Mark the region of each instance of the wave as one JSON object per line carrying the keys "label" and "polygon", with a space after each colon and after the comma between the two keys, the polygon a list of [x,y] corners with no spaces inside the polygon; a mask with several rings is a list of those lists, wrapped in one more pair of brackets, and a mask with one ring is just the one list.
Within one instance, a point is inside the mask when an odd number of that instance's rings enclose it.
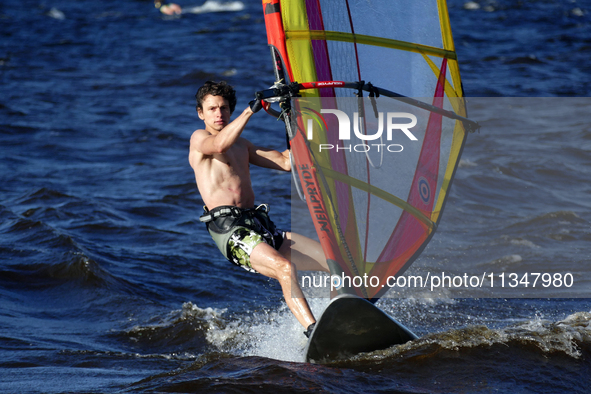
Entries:
{"label": "wave", "polygon": [[529,229],[543,227],[553,227],[562,225],[586,223],[587,222],[574,212],[570,211],[556,211],[542,214],[519,222],[508,227],[510,229],[516,229],[522,231]]}
{"label": "wave", "polygon": [[194,358],[211,348],[207,339],[209,331],[222,330],[230,323],[223,315],[225,311],[211,308],[200,308],[190,302],[185,302],[181,309],[172,311],[167,316],[155,316],[151,321],[141,325],[137,325],[119,335],[134,348],[151,353],[168,354],[176,355],[183,354],[189,358]]}
{"label": "wave", "polygon": [[443,351],[452,351],[463,357],[462,353],[471,353],[471,349],[483,349],[490,348],[500,345],[522,352],[524,356],[528,354],[543,354],[547,356],[555,354],[561,354],[573,359],[581,359],[591,354],[591,312],[577,312],[560,321],[554,322],[548,320],[538,319],[525,321],[499,329],[491,329],[484,325],[471,325],[463,328],[448,330],[443,332],[428,334],[414,341],[384,350],[357,355],[344,363],[382,360],[400,358],[414,358],[419,356],[423,359],[433,357],[437,358],[439,353]]}
{"label": "wave", "polygon": [[[213,350],[198,355],[191,364],[177,370],[152,376],[130,386],[124,391],[225,392],[271,392],[275,390],[295,392],[373,392],[377,391],[396,393],[452,392],[529,391],[547,393],[560,392],[566,386],[572,391],[585,392],[584,377],[588,369],[588,358],[591,354],[591,313],[577,312],[558,322],[538,319],[523,321],[501,329],[492,329],[482,325],[474,325],[425,335],[417,340],[380,351],[362,354],[347,360],[324,365],[318,365],[280,360],[257,354],[238,354]],[[213,323],[219,317],[202,309],[197,309],[197,315]],[[279,331],[284,327],[274,327],[271,318],[267,328]],[[289,333],[284,336],[283,342],[292,342]],[[249,321],[241,321],[245,325],[249,326]]]}
{"label": "wave", "polygon": [[[5,288],[22,291],[45,291],[60,288],[59,294],[66,298],[71,297],[71,292],[86,288],[103,289],[121,289],[130,287],[126,281],[113,275],[102,266],[83,245],[79,244],[70,234],[49,224],[53,221],[47,218],[47,212],[53,211],[52,207],[35,207],[29,205],[21,216],[16,214],[4,206],[0,206],[0,218],[3,222],[0,231],[2,238],[0,251],[7,262],[0,267],[0,281]],[[49,198],[64,199],[64,194],[46,189],[41,189],[27,196],[24,201]],[[67,286],[70,291],[63,292]],[[59,297],[54,292],[53,297]]]}
{"label": "wave", "polygon": [[[303,329],[283,302],[277,310],[261,308],[241,312],[235,315],[228,314],[226,309],[202,308],[190,302],[185,302],[180,310],[174,310],[164,315],[158,313],[147,322],[133,327],[118,334],[119,338],[137,351],[170,355],[182,354],[186,357],[196,358],[204,354],[215,353],[223,353],[241,357],[256,356],[285,361],[303,361],[306,338],[303,333]],[[311,307],[317,311],[323,309],[328,300],[322,299],[310,300]]]}
{"label": "wave", "polygon": [[231,12],[242,11],[245,7],[243,3],[239,1],[220,2],[212,0],[208,0],[200,6],[185,7],[182,11],[184,13],[189,13],[198,14],[214,12]]}

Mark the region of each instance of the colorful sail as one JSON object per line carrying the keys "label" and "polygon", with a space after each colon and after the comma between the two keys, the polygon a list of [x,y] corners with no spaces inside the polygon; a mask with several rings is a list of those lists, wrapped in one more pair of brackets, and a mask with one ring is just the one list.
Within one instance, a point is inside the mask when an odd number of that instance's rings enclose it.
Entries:
{"label": "colorful sail", "polygon": [[[402,274],[418,256],[431,238],[439,221],[466,136],[466,117],[460,75],[445,0],[263,0],[268,37],[275,63],[277,82],[285,84],[299,82],[301,98],[293,99],[288,116],[292,154],[306,200],[324,251],[334,273],[351,277],[375,278],[370,282],[358,280],[352,288],[360,296],[371,299],[382,296],[388,289],[388,278]],[[367,98],[359,99],[364,90]]]}

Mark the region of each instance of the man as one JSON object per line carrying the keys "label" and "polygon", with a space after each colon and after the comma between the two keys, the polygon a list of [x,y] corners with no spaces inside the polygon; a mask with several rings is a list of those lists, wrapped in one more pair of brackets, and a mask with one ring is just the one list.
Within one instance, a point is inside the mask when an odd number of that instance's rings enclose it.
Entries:
{"label": "man", "polygon": [[182,13],[182,8],[178,5],[174,3],[167,3],[166,1],[158,0],[154,0],[154,4],[156,8],[157,8],[163,13],[167,15],[171,15],[176,14],[178,15]]}
{"label": "man", "polygon": [[290,171],[291,167],[288,150],[281,152],[256,146],[241,136],[251,116],[262,108],[261,101],[252,101],[237,118],[230,122],[230,117],[236,105],[235,90],[224,82],[219,83],[208,81],[197,91],[197,112],[200,119],[204,121],[205,129],[196,130],[191,137],[189,161],[195,173],[196,183],[205,205],[205,213],[200,219],[206,223],[209,232],[224,256],[236,265],[278,280],[281,286],[286,303],[299,322],[306,328],[305,333],[308,337],[314,327],[315,319],[298,284],[296,264],[301,270],[328,270],[324,255],[318,243],[304,236],[276,229],[268,214],[268,205],[264,204],[255,208],[255,195],[251,184],[249,164],[277,170]]}

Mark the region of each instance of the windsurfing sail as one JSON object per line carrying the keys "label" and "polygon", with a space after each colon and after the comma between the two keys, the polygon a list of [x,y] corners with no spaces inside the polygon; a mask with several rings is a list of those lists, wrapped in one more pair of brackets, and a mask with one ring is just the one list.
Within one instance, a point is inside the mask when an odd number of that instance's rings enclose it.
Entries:
{"label": "windsurfing sail", "polygon": [[276,85],[271,89],[258,93],[259,97],[280,97],[296,172],[319,238],[333,274],[349,278],[348,291],[369,299],[379,298],[390,288],[388,279],[403,273],[422,252],[437,228],[468,131],[477,127],[476,123],[467,119],[459,70],[445,0],[263,0],[266,28],[275,68]]}

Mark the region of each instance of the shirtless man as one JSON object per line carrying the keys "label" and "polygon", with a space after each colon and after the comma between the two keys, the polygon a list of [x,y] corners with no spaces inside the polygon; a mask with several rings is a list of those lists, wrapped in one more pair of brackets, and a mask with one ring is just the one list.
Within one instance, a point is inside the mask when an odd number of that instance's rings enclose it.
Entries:
{"label": "shirtless man", "polygon": [[281,152],[256,146],[241,136],[251,116],[262,108],[261,101],[254,101],[231,123],[230,117],[236,105],[235,90],[224,82],[217,83],[209,81],[197,91],[197,112],[200,119],[204,121],[205,129],[196,130],[191,137],[189,161],[195,173],[196,183],[205,205],[205,214],[199,219],[206,223],[209,232],[224,256],[230,261],[244,268],[278,280],[281,286],[286,303],[299,322],[306,328],[305,333],[308,337],[314,327],[315,319],[298,284],[296,265],[303,270],[329,271],[322,250],[317,242],[300,235],[276,229],[268,214],[268,207],[265,203],[255,208],[255,197],[250,178],[249,164],[285,171],[291,170],[288,150]]}

